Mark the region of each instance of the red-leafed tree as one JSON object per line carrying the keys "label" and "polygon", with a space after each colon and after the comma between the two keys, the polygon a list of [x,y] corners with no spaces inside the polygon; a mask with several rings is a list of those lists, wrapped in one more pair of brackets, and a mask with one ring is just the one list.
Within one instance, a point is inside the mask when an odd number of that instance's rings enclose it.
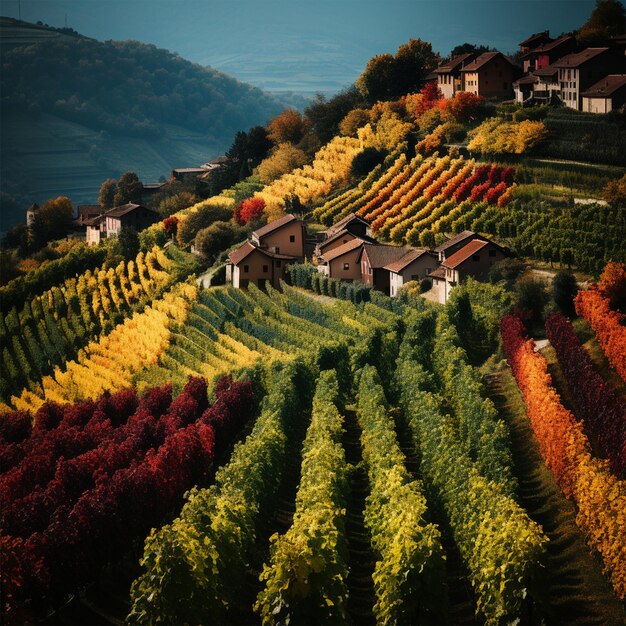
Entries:
{"label": "red-leafed tree", "polygon": [[234,214],[234,218],[241,226],[247,223],[251,220],[260,218],[263,214],[266,205],[264,200],[258,197],[254,197],[242,201],[235,209]]}
{"label": "red-leafed tree", "polygon": [[165,231],[168,236],[172,238],[176,236],[179,220],[176,216],[170,216],[163,220],[162,224]]}

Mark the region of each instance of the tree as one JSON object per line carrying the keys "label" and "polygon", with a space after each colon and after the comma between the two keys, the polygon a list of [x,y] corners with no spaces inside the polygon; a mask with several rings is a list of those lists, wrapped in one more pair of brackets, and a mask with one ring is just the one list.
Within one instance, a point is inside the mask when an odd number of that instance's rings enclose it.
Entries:
{"label": "tree", "polygon": [[[341,91],[328,101],[323,94],[317,94],[313,103],[305,109],[305,114],[310,124],[310,128],[322,144],[328,142],[338,133],[339,125],[348,113],[353,109],[363,104],[363,99],[358,89],[354,85],[351,88]],[[302,142],[308,141],[306,135]],[[311,142],[314,146],[316,142]]]}
{"label": "tree", "polygon": [[561,312],[569,317],[575,316],[574,303],[574,299],[578,291],[577,281],[571,271],[565,270],[561,270],[555,276],[552,285],[552,299]]}
{"label": "tree", "polygon": [[388,154],[386,150],[380,150],[374,147],[368,147],[356,155],[353,159],[351,166],[351,171],[354,176],[365,176],[378,165],[382,163]]}
{"label": "tree", "polygon": [[341,134],[346,136],[355,137],[359,128],[363,127],[371,121],[370,113],[367,109],[355,108],[348,113],[341,122],[339,126],[339,130]]}
{"label": "tree", "polygon": [[128,261],[135,258],[139,252],[140,246],[139,236],[136,230],[131,227],[123,226],[119,232],[117,243],[119,252],[124,260]]}
{"label": "tree", "polygon": [[613,308],[622,308],[626,303],[626,264],[618,262],[609,262],[605,267],[600,277],[598,285],[602,291],[610,301]]}
{"label": "tree", "polygon": [[603,199],[615,208],[626,208],[626,173],[620,179],[609,181],[605,186],[602,193]]}
{"label": "tree", "polygon": [[527,267],[525,263],[521,259],[513,257],[514,258],[506,258],[495,263],[489,270],[489,280],[493,283],[497,283],[501,281],[505,282],[506,289],[510,290],[519,277],[526,271]]}
{"label": "tree", "polygon": [[235,220],[239,225],[244,225],[252,220],[256,220],[263,216],[265,206],[265,201],[259,197],[254,198],[254,197],[242,201],[235,209],[233,216]]}
{"label": "tree", "polygon": [[24,256],[28,253],[29,247],[29,228],[24,224],[17,224],[10,229],[4,236],[2,240],[2,247],[6,249],[16,249],[19,255]]}
{"label": "tree", "polygon": [[468,43],[464,43],[456,46],[451,50],[450,54],[450,58],[464,54],[473,53],[481,54],[493,50],[490,47],[482,45],[477,45]]}
{"label": "tree", "polygon": [[256,171],[262,183],[268,184],[283,175],[306,164],[310,160],[305,153],[291,143],[282,143],[277,146],[272,154],[260,163]]}
{"label": "tree", "polygon": [[107,178],[101,185],[99,193],[98,202],[99,206],[103,209],[111,209],[114,205],[114,201],[117,190],[117,182],[111,178]]}
{"label": "tree", "polygon": [[293,109],[288,108],[270,121],[267,126],[268,134],[269,139],[275,144],[281,144],[287,142],[297,144],[303,137],[308,127],[308,120],[297,111]]}
{"label": "tree", "polygon": [[250,160],[252,167],[256,167],[260,162],[268,156],[272,147],[272,142],[269,136],[268,130],[262,126],[255,126],[250,129],[247,134],[247,139],[248,157]]}
{"label": "tree", "polygon": [[468,92],[457,92],[452,98],[440,100],[438,104],[444,118],[451,118],[460,123],[464,124],[484,117],[486,109],[485,104],[485,98]]}
{"label": "tree", "polygon": [[548,301],[549,297],[544,284],[541,280],[534,278],[530,275],[524,275],[516,283],[514,287],[514,291],[516,298],[516,305],[523,311],[528,313],[530,322],[537,324],[541,322],[544,309]]}
{"label": "tree", "polygon": [[117,184],[117,190],[113,199],[114,206],[119,206],[128,203],[136,203],[140,202],[143,189],[143,186],[136,173],[127,170],[120,178]]}
{"label": "tree", "polygon": [[411,39],[408,43],[401,46],[397,51],[395,56],[384,54],[373,57],[368,63],[364,71],[357,80],[356,85],[364,99],[372,105],[379,100],[387,100],[396,99],[404,95],[418,91],[425,86],[426,75],[436,68],[440,56],[433,52],[431,44],[418,39]]}
{"label": "tree", "polygon": [[233,214],[233,210],[230,205],[213,205],[201,207],[194,211],[185,215],[179,221],[177,233],[177,240],[180,245],[187,245],[193,241],[199,230],[207,227],[217,221],[229,220]]}
{"label": "tree", "polygon": [[13,279],[19,276],[20,272],[18,266],[19,260],[16,253],[14,251],[0,248],[0,285],[4,285]]}
{"label": "tree", "polygon": [[70,199],[64,196],[60,196],[53,200],[49,200],[41,206],[35,214],[34,222],[31,226],[31,232],[34,248],[41,248],[48,242],[65,236],[72,224],[73,216],[73,207]]}
{"label": "tree", "polygon": [[610,37],[624,34],[626,31],[626,21],[624,5],[618,0],[596,0],[596,5],[589,18],[579,31],[577,37],[578,42],[586,45],[607,43],[607,41]]}
{"label": "tree", "polygon": [[169,237],[173,239],[176,235],[179,221],[176,216],[170,216],[163,220],[162,224],[165,232]]}
{"label": "tree", "polygon": [[161,216],[166,217],[171,215],[179,211],[190,207],[199,202],[200,198],[191,192],[183,191],[184,192],[167,197],[160,202],[157,209]]}
{"label": "tree", "polygon": [[235,242],[245,237],[245,231],[231,222],[218,221],[199,231],[195,238],[195,247],[199,254],[205,258],[208,262],[212,263],[216,260],[220,253],[232,246]]}

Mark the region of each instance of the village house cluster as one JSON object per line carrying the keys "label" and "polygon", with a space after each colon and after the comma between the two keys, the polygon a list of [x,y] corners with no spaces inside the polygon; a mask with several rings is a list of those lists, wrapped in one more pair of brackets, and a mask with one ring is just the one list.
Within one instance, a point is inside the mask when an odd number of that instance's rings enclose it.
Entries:
{"label": "village house cluster", "polygon": [[455,56],[434,70],[438,86],[444,97],[451,98],[458,92],[468,92],[490,99],[504,100],[513,99],[520,104],[561,104],[576,110],[593,113],[607,113],[626,105],[626,75],[625,71],[626,37],[622,36],[613,38],[608,46],[602,47],[579,48],[574,37],[568,35],[554,39],[549,36],[549,30],[531,36],[519,44],[522,61],[521,68],[500,52],[470,53]]}
{"label": "village house cluster", "polygon": [[[350,214],[325,231],[312,252],[312,260],[319,271],[329,277],[348,282],[359,281],[392,297],[397,296],[399,289],[408,281],[432,280],[434,294],[439,302],[446,303],[452,288],[469,276],[484,280],[495,263],[510,256],[509,251],[490,240],[471,231],[465,231],[441,244],[433,250],[381,244],[372,237],[368,223],[354,214]],[[277,288],[288,265],[301,262],[308,256],[305,250],[307,238],[304,222],[289,214],[264,226],[253,233],[248,241],[229,254],[226,269],[226,281],[234,287],[243,288],[252,283],[260,287],[268,283]]]}

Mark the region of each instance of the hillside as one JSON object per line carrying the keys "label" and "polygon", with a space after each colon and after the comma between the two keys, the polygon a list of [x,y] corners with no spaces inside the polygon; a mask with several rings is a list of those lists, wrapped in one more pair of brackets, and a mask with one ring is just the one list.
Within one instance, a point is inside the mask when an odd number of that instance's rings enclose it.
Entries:
{"label": "hillside", "polygon": [[272,96],[212,69],[191,63],[168,51],[134,41],[101,42],[76,35],[72,36],[4,18],[0,23],[0,39],[2,43],[1,102],[3,163],[2,168],[2,231],[21,218],[21,212],[27,203],[44,200],[52,195],[69,194],[75,203],[93,201],[101,180],[133,168],[142,178],[153,180],[168,173],[173,166],[196,165],[224,151],[238,130],[264,123],[283,108],[284,104]]}

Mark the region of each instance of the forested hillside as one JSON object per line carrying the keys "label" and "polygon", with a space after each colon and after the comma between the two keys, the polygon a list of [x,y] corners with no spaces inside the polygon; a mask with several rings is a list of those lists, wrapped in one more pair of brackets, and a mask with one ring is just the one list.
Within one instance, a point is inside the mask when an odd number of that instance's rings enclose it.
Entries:
{"label": "forested hillside", "polygon": [[195,166],[225,151],[238,130],[264,123],[284,108],[284,103],[271,95],[210,68],[191,63],[174,53],[135,41],[98,41],[80,36],[30,39],[23,23],[18,39],[10,36],[16,25],[5,19],[0,25],[0,40],[13,42],[11,47],[3,44],[0,78],[2,133],[2,190],[3,231],[22,218],[21,211],[33,201],[41,202],[54,195],[69,195],[75,203],[95,202],[99,183],[130,168],[146,180],[156,180],[174,167]]}

